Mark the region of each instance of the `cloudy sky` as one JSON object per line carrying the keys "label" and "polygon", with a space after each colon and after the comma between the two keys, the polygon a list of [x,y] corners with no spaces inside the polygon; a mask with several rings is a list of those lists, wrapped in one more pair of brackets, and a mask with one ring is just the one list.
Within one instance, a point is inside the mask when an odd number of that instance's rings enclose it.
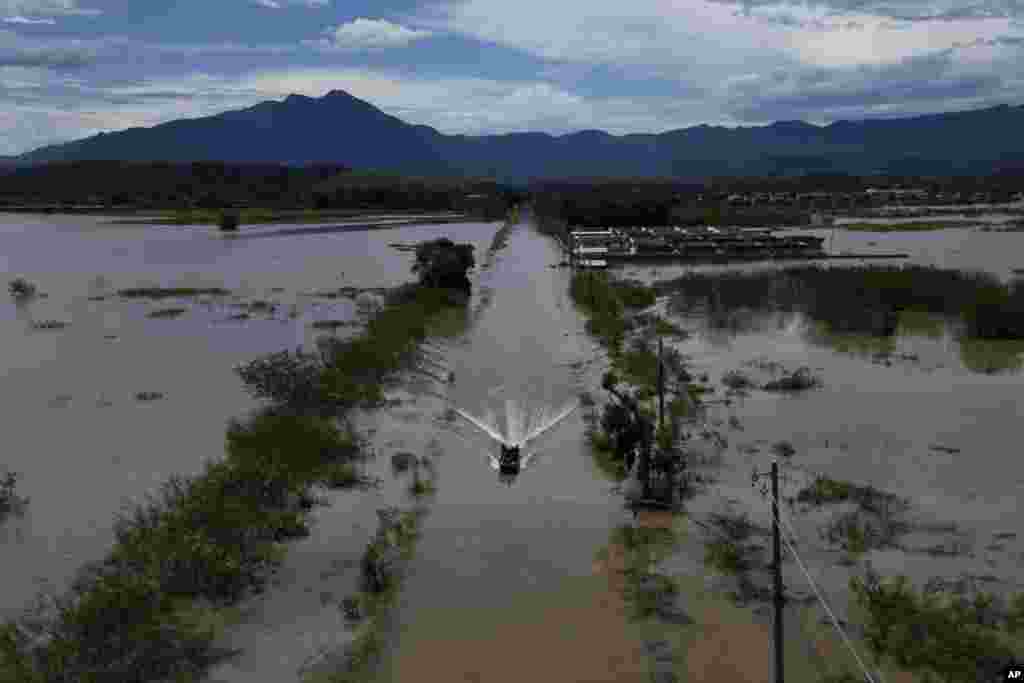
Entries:
{"label": "cloudy sky", "polygon": [[1024,0],[504,0],[0,0],[0,154],[14,154],[99,132],[218,112],[296,93],[318,96],[340,88],[408,121],[431,125],[446,133],[487,133],[533,130],[561,133],[597,127],[613,133],[656,132],[699,124],[750,125],[797,118],[820,123],[846,118],[890,116],[1024,103]]}

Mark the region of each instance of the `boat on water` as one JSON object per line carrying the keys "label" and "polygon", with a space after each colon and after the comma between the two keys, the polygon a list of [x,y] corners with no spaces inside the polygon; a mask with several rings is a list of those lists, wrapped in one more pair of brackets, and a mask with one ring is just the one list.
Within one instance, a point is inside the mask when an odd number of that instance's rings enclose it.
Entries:
{"label": "boat on water", "polygon": [[514,445],[501,444],[501,450],[499,460],[499,471],[503,474],[519,474],[521,462],[520,451],[520,446]]}

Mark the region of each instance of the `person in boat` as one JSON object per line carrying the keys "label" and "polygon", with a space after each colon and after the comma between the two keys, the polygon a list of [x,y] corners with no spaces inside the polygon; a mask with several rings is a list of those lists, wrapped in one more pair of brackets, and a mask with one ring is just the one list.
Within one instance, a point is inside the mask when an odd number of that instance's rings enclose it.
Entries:
{"label": "person in boat", "polygon": [[519,466],[520,458],[520,446],[501,445],[500,465],[503,467],[516,468]]}

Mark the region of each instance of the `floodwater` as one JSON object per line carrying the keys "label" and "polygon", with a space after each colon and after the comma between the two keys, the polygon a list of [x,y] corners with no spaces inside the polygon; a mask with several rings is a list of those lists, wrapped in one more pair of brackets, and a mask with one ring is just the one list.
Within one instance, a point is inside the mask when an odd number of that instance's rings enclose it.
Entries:
{"label": "floodwater", "polygon": [[[1004,596],[1024,590],[1024,517],[1019,502],[1024,493],[1024,460],[1017,456],[1024,391],[1024,342],[958,339],[948,322],[929,315],[903,313],[894,337],[832,333],[826,325],[799,313],[775,310],[755,296],[743,306],[711,315],[701,312],[669,314],[669,318],[692,334],[687,340],[670,343],[687,357],[690,372],[715,387],[706,424],[726,435],[728,444],[709,468],[718,483],[687,505],[692,519],[731,509],[767,528],[771,524],[768,506],[751,485],[751,472],[767,472],[773,459],[771,445],[784,440],[795,446],[795,455],[782,461],[781,498],[792,497],[816,475],[876,487],[908,499],[908,532],[896,539],[896,547],[869,549],[849,568],[838,564],[843,554],[820,537],[826,525],[847,508],[788,508],[805,563],[842,619],[852,610],[846,582],[870,563],[883,575],[906,574],[919,590],[934,576],[948,581],[967,577],[977,587]],[[989,272],[1008,280],[1024,249],[1024,235],[986,233],[959,229],[916,233],[835,233],[834,251],[910,252],[909,263]],[[794,394],[773,393],[754,388],[744,393],[730,393],[720,380],[727,371],[739,370],[758,376],[752,365],[776,363],[790,370],[806,366],[822,379],[822,387]],[[730,266],[623,268],[621,274],[646,281],[668,280],[691,270],[710,272],[773,270],[799,264],[778,262]],[[668,564],[690,580],[702,572],[684,557],[701,553],[692,543]],[[791,560],[783,568],[787,587],[809,591],[807,580]],[[808,618],[807,642],[830,630],[819,622],[826,617],[820,609]],[[692,584],[687,600],[699,603],[703,583]],[[880,263],[837,261],[832,268]],[[833,642],[832,649],[853,665],[841,645]],[[668,296],[659,301],[660,310],[674,310]],[[695,646],[694,658],[709,647],[706,642]],[[789,623],[803,619],[795,610]]]}
{"label": "floodwater", "polygon": [[[536,462],[508,486],[485,461],[497,451],[497,442],[462,418],[453,425],[465,440],[443,454],[439,488],[395,616],[394,646],[377,681],[646,680],[646,670],[636,637],[627,637],[628,625],[615,604],[606,579],[595,572],[594,554],[608,543],[609,530],[624,519],[621,501],[595,469],[584,440],[580,413],[575,410],[523,450],[536,453]],[[596,351],[568,297],[568,273],[547,267],[561,259],[553,244],[524,225],[515,230],[481,285],[493,291],[493,299],[462,342],[445,354],[457,381],[447,392],[450,404],[476,415],[502,414],[509,402],[527,409],[564,406],[594,379],[574,374],[569,365],[592,357]],[[517,429],[505,417],[505,435]]]}
{"label": "floodwater", "polygon": [[[404,450],[434,459],[438,491],[426,499],[423,532],[391,618],[387,652],[375,681],[648,681],[642,629],[627,620],[610,532],[628,521],[620,496],[602,476],[588,453],[580,410],[565,409],[583,390],[597,394],[605,361],[568,297],[568,271],[548,267],[562,259],[554,244],[526,223],[513,227],[504,248],[488,252],[498,224],[427,225],[378,231],[226,240],[210,229],[104,225],[94,217],[0,217],[0,275],[24,275],[51,296],[24,306],[0,304],[6,448],[1,462],[24,475],[22,492],[32,498],[26,516],[0,527],[7,580],[0,592],[0,605],[7,613],[28,602],[36,575],[61,584],[82,563],[102,556],[111,541],[111,521],[121,502],[137,498],[175,473],[190,474],[221,452],[226,421],[256,406],[230,368],[257,355],[311,342],[310,321],[356,318],[352,302],[303,295],[340,286],[388,286],[408,280],[410,255],[386,246],[446,235],[478,246],[471,316],[427,344],[434,377],[412,374],[393,395],[399,405],[357,417],[379,457],[370,467],[384,482],[375,492],[331,494],[331,506],[317,509],[311,536],[291,544],[284,566],[268,592],[246,603],[221,644],[240,653],[211,671],[210,683],[294,681],[301,672],[323,670],[351,638],[337,604],[356,587],[359,557],[376,527],[375,509],[406,501],[406,481],[389,476],[389,457]],[[697,315],[675,317],[692,335],[676,345],[689,359],[692,375],[706,374],[722,398],[721,375],[754,360],[810,366],[823,378],[824,387],[788,397],[756,390],[710,409],[707,423],[729,437],[714,469],[720,483],[687,505],[694,519],[731,500],[764,525],[767,511],[750,485],[751,468],[766,469],[770,444],[785,438],[797,448],[785,470],[783,496],[794,495],[801,476],[819,472],[908,496],[920,525],[955,522],[973,553],[936,557],[913,549],[944,539],[922,532],[902,549],[875,550],[865,555],[884,573],[908,572],[920,584],[932,575],[985,574],[1000,588],[1016,588],[1024,558],[1024,524],[1016,502],[1024,491],[1024,461],[1014,454],[1024,378],[1021,349],[1011,344],[967,349],[936,321],[905,318],[894,340],[832,334],[798,315],[752,308],[725,325]],[[681,680],[769,680],[768,631],[762,620],[705,590],[699,536],[695,531],[665,569],[681,577],[685,607],[698,623],[665,636],[682,650],[675,669]],[[1024,234],[950,230],[922,233],[848,233],[836,230],[834,251],[910,252],[911,262],[1011,274],[1024,244]],[[809,567],[843,615],[849,569],[836,566],[837,554],[814,543],[822,520],[792,511]],[[240,296],[225,303],[89,301],[90,294],[152,284],[226,287]],[[525,448],[531,465],[511,482],[491,468],[498,442],[459,410],[510,439],[535,417],[565,415]],[[834,660],[836,646],[794,626],[787,633],[787,657],[820,650]],[[229,322],[232,302],[280,301],[278,313]],[[693,266],[625,267],[621,274],[649,281],[677,276]],[[152,320],[145,313],[171,304],[191,306],[180,319]],[[32,331],[30,321],[53,318],[72,323],[64,330]],[[786,586],[806,588],[803,576],[787,562]],[[140,404],[136,391],[166,391],[165,400]],[[779,268],[776,262],[741,268]]]}
{"label": "floodwater", "polygon": [[[357,316],[352,300],[315,298],[307,293],[344,286],[387,287],[410,280],[411,255],[386,246],[393,242],[410,242],[444,236],[474,244],[480,254],[490,242],[498,224],[422,225],[374,231],[246,240],[222,238],[215,228],[117,225],[95,216],[0,214],[0,281],[24,276],[48,296],[18,305],[5,294],[0,299],[0,399],[3,440],[0,467],[19,473],[18,494],[30,498],[23,516],[11,516],[0,527],[4,582],[0,586],[0,617],[9,616],[30,602],[41,580],[60,590],[81,564],[103,557],[110,547],[115,513],[176,474],[196,474],[207,460],[222,457],[226,422],[256,407],[232,368],[263,354],[314,342],[313,320],[351,320]],[[227,287],[233,294],[222,301],[92,299],[126,288],[146,286]],[[229,320],[255,299],[279,303],[275,312],[252,311],[250,319]],[[170,319],[148,319],[147,313],[171,306],[186,307],[184,315]],[[64,329],[35,330],[31,323],[47,320],[66,322]],[[138,401],[136,392],[161,392],[162,400]]]}
{"label": "floodwater", "polygon": [[[593,559],[608,542],[610,530],[628,518],[620,498],[596,470],[585,444],[580,414],[571,408],[581,388],[595,386],[597,378],[569,366],[598,354],[568,298],[568,273],[547,267],[561,258],[553,244],[522,223],[512,229],[505,248],[479,256],[469,324],[427,344],[440,378],[454,372],[454,384],[413,377],[388,398],[402,398],[401,405],[363,416],[359,425],[373,433],[377,473],[385,482],[378,492],[335,495],[332,506],[318,511],[312,537],[293,544],[276,587],[247,607],[245,620],[221,645],[243,652],[211,672],[211,682],[294,680],[297,671],[328,672],[349,638],[337,603],[356,588],[357,559],[375,527],[374,510],[384,505],[410,502],[401,482],[386,471],[391,455],[405,451],[431,457],[438,475],[436,493],[426,501],[422,534],[389,624],[388,654],[376,680],[499,681],[541,680],[647,681],[647,660],[627,618],[622,597]],[[523,446],[531,462],[514,481],[503,480],[491,465],[499,444],[487,431],[514,439],[545,427],[550,427]],[[538,653],[510,667],[502,656],[511,643]]]}

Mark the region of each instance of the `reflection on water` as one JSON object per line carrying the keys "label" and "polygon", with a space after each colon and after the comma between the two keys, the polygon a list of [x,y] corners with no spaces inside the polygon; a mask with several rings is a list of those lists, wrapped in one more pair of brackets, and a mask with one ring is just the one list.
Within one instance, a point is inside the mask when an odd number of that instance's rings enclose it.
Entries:
{"label": "reflection on water", "polygon": [[1015,372],[1021,368],[1024,340],[981,338],[981,335],[1018,336],[1024,289],[1017,285],[1003,286],[996,279],[981,274],[918,268],[864,267],[803,267],[780,270],[765,269],[710,273],[693,272],[675,280],[657,283],[661,292],[670,294],[669,311],[686,316],[700,329],[704,342],[727,348],[737,336],[774,333],[783,338],[799,334],[808,343],[851,354],[884,358],[899,353],[904,360],[919,360],[923,354],[977,373]]}

